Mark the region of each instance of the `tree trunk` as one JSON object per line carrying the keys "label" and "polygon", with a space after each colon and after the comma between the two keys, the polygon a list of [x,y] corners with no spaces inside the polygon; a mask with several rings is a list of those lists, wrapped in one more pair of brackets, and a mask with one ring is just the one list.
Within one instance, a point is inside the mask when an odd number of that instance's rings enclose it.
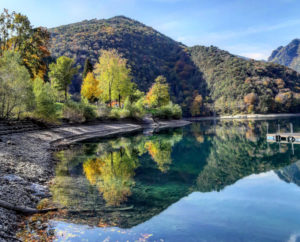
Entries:
{"label": "tree trunk", "polygon": [[65,87],[65,103],[67,100],[67,87]]}
{"label": "tree trunk", "polygon": [[112,109],[112,105],[111,94],[111,87],[109,87],[109,98],[110,106]]}
{"label": "tree trunk", "polygon": [[0,201],[0,207],[1,207],[18,212],[18,213],[29,214],[42,213],[46,213],[52,211],[56,211],[59,209],[57,208],[44,209],[40,210],[31,208],[20,206],[14,205],[5,201],[1,200]]}

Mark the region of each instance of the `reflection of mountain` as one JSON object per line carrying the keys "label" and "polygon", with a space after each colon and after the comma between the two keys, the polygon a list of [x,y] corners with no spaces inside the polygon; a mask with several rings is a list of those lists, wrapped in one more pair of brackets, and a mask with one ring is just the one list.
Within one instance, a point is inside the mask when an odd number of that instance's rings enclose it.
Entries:
{"label": "reflection of mountain", "polygon": [[282,152],[283,150],[287,151],[287,145],[282,147],[281,154],[274,144],[271,148],[266,142],[264,136],[255,135],[255,132],[260,132],[260,130],[250,125],[246,127],[241,125],[228,127],[225,126],[216,128],[216,135],[213,140],[211,152],[207,160],[207,164],[200,173],[197,179],[197,189],[202,192],[219,191],[229,185],[233,184],[240,179],[253,174],[257,174],[289,165],[291,162],[296,161],[290,152]]}
{"label": "reflection of mountain", "polygon": [[300,161],[297,161],[297,162],[291,165],[281,169],[277,171],[276,172],[276,173],[280,179],[284,180],[286,182],[290,183],[294,183],[299,186],[300,186]]}
{"label": "reflection of mountain", "polygon": [[[61,161],[58,165],[56,181],[52,188],[54,200],[72,209],[81,210],[91,210],[88,212],[69,215],[64,219],[77,223],[84,223],[92,225],[115,225],[122,228],[130,228],[148,220],[193,191],[207,192],[212,191],[218,191],[232,184],[246,176],[284,167],[296,161],[300,150],[296,147],[294,157],[289,151],[288,146],[282,146],[280,151],[276,144],[267,144],[264,135],[266,124],[262,122],[232,123],[221,122],[214,127],[204,123],[197,123],[183,130],[171,130],[151,136],[145,136],[141,135],[98,142],[81,144],[81,149],[76,148],[72,156],[72,150],[64,151],[59,153]],[[98,211],[104,208],[127,207],[133,206],[133,209],[124,211],[116,211],[108,213]],[[282,170],[281,176],[291,180],[289,174],[298,174],[295,169],[287,168]]]}

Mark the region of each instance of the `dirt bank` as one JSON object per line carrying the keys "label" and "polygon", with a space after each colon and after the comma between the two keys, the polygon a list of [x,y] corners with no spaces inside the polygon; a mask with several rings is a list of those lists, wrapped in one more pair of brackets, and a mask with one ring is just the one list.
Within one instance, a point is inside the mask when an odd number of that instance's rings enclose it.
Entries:
{"label": "dirt bank", "polygon": [[[35,208],[39,201],[43,198],[51,196],[48,189],[47,183],[54,174],[54,166],[52,156],[52,151],[62,146],[68,145],[74,142],[94,137],[100,137],[115,136],[127,133],[142,131],[145,127],[139,124],[125,123],[102,123],[100,124],[64,127],[55,128],[53,129],[4,135],[0,136],[0,200],[2,200],[18,206],[23,206]],[[14,211],[0,207],[0,241],[18,241],[15,237],[16,230],[22,214],[18,214]],[[159,122],[157,129],[162,128],[177,127],[187,125],[187,121],[180,120],[178,121],[171,121]]]}

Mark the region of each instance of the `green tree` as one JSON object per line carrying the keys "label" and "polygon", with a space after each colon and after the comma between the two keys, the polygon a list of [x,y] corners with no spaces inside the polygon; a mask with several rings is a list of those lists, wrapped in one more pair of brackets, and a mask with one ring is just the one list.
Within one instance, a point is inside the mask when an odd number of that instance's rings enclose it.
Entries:
{"label": "green tree", "polygon": [[89,72],[93,72],[93,68],[94,70],[92,63],[91,63],[89,58],[86,58],[84,66],[83,74],[82,75],[82,79],[84,80]]}
{"label": "green tree", "polygon": [[168,104],[170,101],[169,86],[166,81],[166,78],[163,76],[158,76],[155,80],[155,82],[150,89],[146,96],[146,104],[150,105],[148,106],[154,108],[161,107]]}
{"label": "green tree", "polygon": [[56,63],[54,63],[50,64],[50,71],[49,75],[53,84],[53,87],[59,91],[64,91],[65,101],[67,101],[67,97],[69,85],[72,83],[72,79],[74,75],[78,73],[78,67],[74,67],[74,60],[70,58],[65,56],[62,56],[57,59]]}
{"label": "green tree", "polygon": [[19,116],[23,112],[29,110],[33,107],[32,103],[33,99],[32,84],[28,71],[21,63],[21,59],[20,54],[12,51],[4,51],[2,56],[0,59],[0,118],[10,118],[15,116]]}
{"label": "green tree", "polygon": [[56,99],[54,91],[51,87],[50,83],[44,83],[44,81],[40,78],[36,78],[34,81],[33,89],[35,98],[35,112],[37,116],[45,120],[50,121],[55,120],[57,116],[56,115],[56,104],[55,106]]}
{"label": "green tree", "polygon": [[127,96],[129,96],[132,90],[133,86],[130,75],[130,70],[127,66],[127,60],[123,58],[116,50],[112,49],[113,50],[101,50],[101,55],[99,61],[96,65],[95,70],[95,75],[99,82],[100,87],[99,89],[103,90],[101,97],[104,101],[109,101],[110,105],[113,99],[116,100],[117,98],[121,106],[121,100],[125,100]]}

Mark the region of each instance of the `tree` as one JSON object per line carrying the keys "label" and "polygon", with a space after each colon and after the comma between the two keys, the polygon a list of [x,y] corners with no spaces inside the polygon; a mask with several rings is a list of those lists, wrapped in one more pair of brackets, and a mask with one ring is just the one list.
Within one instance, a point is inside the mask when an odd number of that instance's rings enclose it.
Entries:
{"label": "tree", "polygon": [[154,108],[161,107],[168,104],[170,101],[169,86],[166,81],[166,78],[163,76],[158,76],[155,80],[155,82],[150,89],[146,96],[146,104],[150,105],[148,106]]}
{"label": "tree", "polygon": [[203,100],[202,96],[198,94],[194,99],[192,103],[190,108],[190,112],[192,116],[197,116],[201,114],[201,109],[203,105]]}
{"label": "tree", "polygon": [[45,83],[42,79],[38,77],[34,81],[33,89],[35,98],[35,112],[37,116],[48,121],[56,119],[56,104],[55,106],[56,99],[55,94],[52,88],[51,87],[50,83]]}
{"label": "tree", "polygon": [[0,118],[10,118],[17,115],[19,116],[21,113],[33,107],[32,101],[34,100],[33,96],[32,87],[32,83],[30,79],[30,76],[27,70],[21,63],[21,58],[20,54],[12,51],[4,51],[2,56],[0,59]]}
{"label": "tree", "polygon": [[89,58],[88,57],[85,61],[84,68],[82,76],[83,80],[84,80],[89,72],[93,72],[93,68],[94,70],[92,63],[91,63]]}
{"label": "tree", "polygon": [[123,58],[116,50],[112,49],[113,50],[101,50],[101,55],[99,61],[96,65],[94,73],[96,77],[99,82],[100,89],[104,90],[102,91],[101,98],[105,101],[109,101],[110,105],[113,99],[119,99],[119,106],[121,106],[121,99],[124,100],[131,93],[133,85],[131,81],[130,70],[127,66],[127,60]]}
{"label": "tree", "polygon": [[94,76],[92,72],[88,72],[83,82],[81,88],[81,96],[85,98],[92,102],[100,96],[103,91],[100,89],[99,88],[99,82]]}
{"label": "tree", "polygon": [[28,70],[32,78],[39,76],[43,79],[46,72],[46,67],[45,58],[51,55],[49,51],[48,52],[48,47],[50,38],[50,34],[46,28],[33,28],[28,20],[27,16],[15,12],[9,13],[7,9],[4,9],[3,13],[0,16],[0,57],[5,50],[9,50],[18,51],[20,54],[22,59],[22,63]]}
{"label": "tree", "polygon": [[54,63],[50,64],[50,71],[49,75],[53,84],[54,88],[58,90],[59,91],[63,91],[65,96],[65,102],[67,99],[68,89],[70,84],[72,83],[72,78],[73,78],[75,74],[77,74],[79,68],[78,67],[74,67],[74,60],[70,58],[65,56],[62,56],[57,59],[56,63]]}

